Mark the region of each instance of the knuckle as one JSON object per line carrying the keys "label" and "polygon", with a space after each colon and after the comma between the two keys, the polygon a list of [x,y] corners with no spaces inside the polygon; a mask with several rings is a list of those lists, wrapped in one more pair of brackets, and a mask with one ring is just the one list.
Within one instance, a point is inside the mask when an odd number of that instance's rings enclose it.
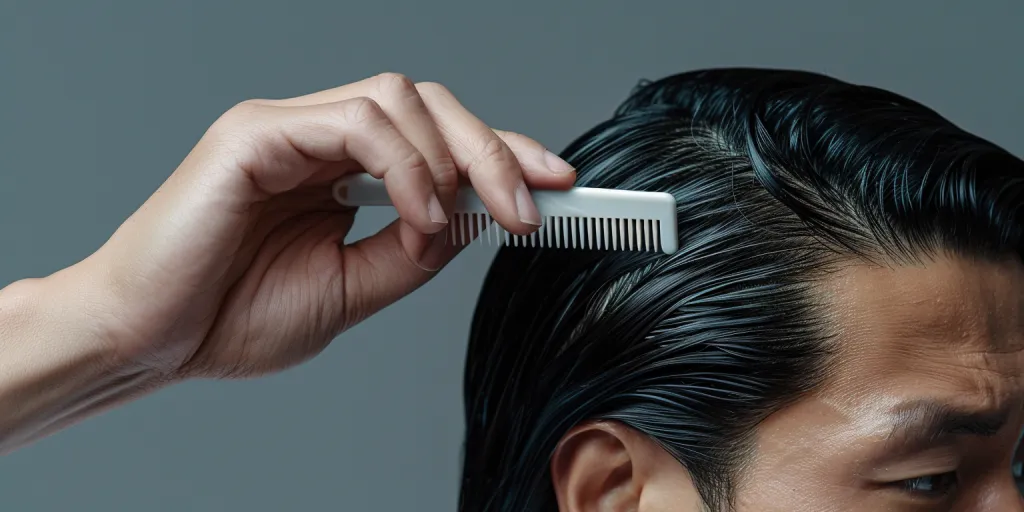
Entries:
{"label": "knuckle", "polygon": [[422,82],[415,85],[421,94],[435,97],[452,96],[452,93],[442,84],[435,82]]}
{"label": "knuckle", "polygon": [[418,151],[410,151],[408,154],[401,158],[397,166],[412,175],[419,174],[430,174],[430,167],[424,156]]}
{"label": "knuckle", "polygon": [[533,140],[520,133],[511,131],[501,130],[494,130],[497,135],[509,143],[519,143],[521,144],[529,142]]}
{"label": "knuckle", "polygon": [[517,132],[495,129],[494,131],[508,146],[514,153],[518,150],[543,151],[546,149],[543,145],[530,137]]}
{"label": "knuckle", "polygon": [[507,149],[504,143],[498,137],[488,137],[479,144],[480,149],[467,168],[467,173],[471,174],[478,170],[481,165],[488,162],[500,164],[508,159]]}
{"label": "knuckle", "polygon": [[446,156],[439,159],[432,165],[433,177],[435,185],[444,188],[453,188],[458,185],[459,175],[456,165],[450,156]]}
{"label": "knuckle", "polygon": [[204,139],[223,145],[235,146],[238,142],[247,140],[257,136],[265,123],[261,121],[264,111],[267,107],[258,103],[257,100],[247,100],[237,104],[229,109],[214,122],[209,129]]}
{"label": "knuckle", "polygon": [[379,92],[384,96],[395,96],[403,98],[416,95],[418,94],[417,88],[410,78],[400,73],[389,72],[380,74],[376,78],[376,84]]}
{"label": "knuckle", "polygon": [[266,107],[258,102],[258,100],[245,100],[235,105],[223,113],[212,126],[212,131],[216,134],[224,134],[237,132],[240,128],[252,125],[262,114]]}
{"label": "knuckle", "polygon": [[264,105],[259,100],[253,99],[248,99],[238,103],[229,109],[225,114],[225,116],[247,118],[258,114],[263,109]]}
{"label": "knuckle", "polygon": [[506,147],[500,139],[492,137],[488,137],[482,145],[480,152],[480,158],[486,160],[502,159],[505,155]]}
{"label": "knuckle", "polygon": [[359,97],[340,102],[339,113],[344,121],[354,124],[366,124],[380,119],[384,114],[379,104],[367,97]]}

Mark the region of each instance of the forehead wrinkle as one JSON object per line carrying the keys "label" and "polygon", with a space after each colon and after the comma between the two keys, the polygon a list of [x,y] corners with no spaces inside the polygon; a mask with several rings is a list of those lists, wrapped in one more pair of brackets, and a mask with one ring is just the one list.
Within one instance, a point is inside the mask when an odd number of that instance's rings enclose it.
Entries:
{"label": "forehead wrinkle", "polygon": [[973,315],[980,327],[979,331],[984,333],[985,348],[990,352],[1006,354],[1021,352],[1024,348],[1024,288],[1018,285],[1024,280],[1024,266],[1019,261],[1008,260],[969,265],[962,265],[964,279],[961,284],[971,297],[969,314]]}
{"label": "forehead wrinkle", "polygon": [[1014,262],[985,262],[954,258],[938,259],[924,265],[889,268],[854,265],[847,266],[822,283],[825,303],[829,305],[837,329],[852,334],[866,334],[918,341],[929,344],[938,342],[968,351],[980,349],[1001,352],[1016,352],[1024,350],[1024,291],[1011,285],[1024,281],[1024,265]]}
{"label": "forehead wrinkle", "polygon": [[885,268],[854,264],[839,269],[817,283],[820,300],[837,344],[827,387],[844,388],[847,399],[832,397],[847,402],[863,392],[878,392],[871,377],[889,379],[890,386],[911,389],[934,386],[933,392],[960,393],[973,403],[991,403],[994,396],[1016,395],[1022,388],[1024,360],[1024,329],[1020,329],[1024,297],[1012,287],[1024,282],[1022,268],[968,260],[950,261],[939,260],[921,266]]}

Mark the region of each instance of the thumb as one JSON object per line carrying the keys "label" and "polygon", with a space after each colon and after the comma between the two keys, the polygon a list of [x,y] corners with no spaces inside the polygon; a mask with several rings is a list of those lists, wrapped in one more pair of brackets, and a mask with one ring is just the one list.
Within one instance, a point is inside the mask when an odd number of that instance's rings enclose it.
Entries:
{"label": "thumb", "polygon": [[399,218],[377,233],[345,247],[342,254],[342,269],[345,286],[344,292],[346,321],[344,325],[346,329],[372,315],[416,290],[432,278],[462,250],[463,246],[454,244],[448,229],[432,235],[423,235]]}

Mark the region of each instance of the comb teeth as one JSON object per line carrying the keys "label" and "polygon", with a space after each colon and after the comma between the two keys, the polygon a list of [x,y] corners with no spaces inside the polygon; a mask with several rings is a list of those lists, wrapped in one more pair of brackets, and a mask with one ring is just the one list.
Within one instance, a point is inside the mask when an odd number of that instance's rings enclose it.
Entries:
{"label": "comb teeth", "polygon": [[[532,190],[531,195],[542,217],[542,224],[536,232],[524,236],[512,235],[494,222],[484,202],[471,186],[463,186],[457,193],[446,237],[450,245],[465,246],[475,241],[480,245],[626,251],[660,251],[669,255],[678,250],[676,201],[673,195],[663,192],[574,187],[567,190]],[[334,197],[340,204],[352,207],[373,206],[394,206],[383,182],[365,173],[357,173],[338,179],[333,186]]]}
{"label": "comb teeth", "polygon": [[661,222],[656,219],[545,216],[539,229],[530,235],[514,235],[500,227],[489,214],[477,213],[456,213],[451,219],[448,230],[448,241],[449,245],[466,246],[475,243],[488,246],[532,247],[595,250],[640,251],[661,251]]}

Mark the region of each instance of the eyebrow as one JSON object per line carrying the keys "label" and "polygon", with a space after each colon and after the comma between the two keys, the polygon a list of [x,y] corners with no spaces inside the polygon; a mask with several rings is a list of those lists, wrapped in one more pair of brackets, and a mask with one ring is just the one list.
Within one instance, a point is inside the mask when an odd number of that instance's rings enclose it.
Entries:
{"label": "eyebrow", "polygon": [[892,430],[888,438],[890,443],[900,445],[904,448],[920,447],[945,441],[952,437],[965,436],[991,437],[997,434],[1008,421],[1011,411],[1007,408],[987,410],[975,410],[960,408],[945,402],[934,400],[917,400],[897,406]]}

